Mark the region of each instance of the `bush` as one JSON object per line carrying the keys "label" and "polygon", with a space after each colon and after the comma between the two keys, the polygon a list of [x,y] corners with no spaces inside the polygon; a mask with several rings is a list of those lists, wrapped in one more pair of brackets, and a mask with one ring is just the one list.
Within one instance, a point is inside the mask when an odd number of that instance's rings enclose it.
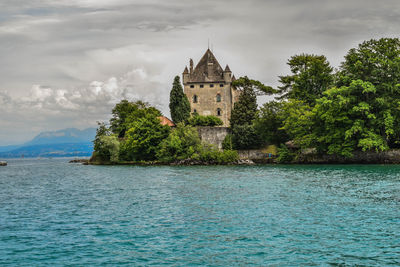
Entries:
{"label": "bush", "polygon": [[224,164],[236,162],[239,158],[237,151],[233,150],[227,150],[221,151],[211,145],[203,144],[203,145],[198,153],[194,155],[192,159],[200,161],[205,163],[218,164]]}
{"label": "bush", "polygon": [[237,125],[233,127],[232,128],[232,143],[234,148],[237,149],[255,149],[260,147],[263,143],[263,141],[259,134],[256,131],[252,125],[244,124],[246,125]]}
{"label": "bush", "polygon": [[232,150],[233,148],[232,136],[231,134],[227,134],[222,143],[222,148],[225,150]]}
{"label": "bush", "polygon": [[295,156],[295,153],[290,151],[288,147],[286,145],[282,144],[281,145],[277,150],[278,156],[276,159],[278,163],[290,163],[294,160]]}
{"label": "bush", "polygon": [[147,115],[144,117],[139,119],[130,125],[129,129],[126,133],[126,139],[123,144],[121,154],[124,160],[133,161],[138,161],[143,160],[147,161],[156,159],[156,154],[159,149],[159,145],[164,139],[168,137],[170,131],[170,127],[166,125],[161,125],[159,118],[153,115]]}
{"label": "bush", "polygon": [[210,116],[205,116],[199,115],[196,113],[188,120],[188,124],[192,126],[218,126],[223,125],[223,123],[221,119],[215,116],[209,115]]}
{"label": "bush", "polygon": [[98,161],[96,160],[115,163],[119,161],[119,156],[120,144],[118,138],[114,135],[109,136],[107,135],[103,135],[98,138],[97,143],[97,149],[93,155],[93,161]]}
{"label": "bush", "polygon": [[198,134],[197,129],[191,126],[185,125],[182,123],[178,123],[177,127],[172,131],[166,139],[161,142],[159,149],[157,153],[157,157],[160,161],[165,162],[171,162],[191,158],[193,154],[199,150],[201,146],[201,141]]}

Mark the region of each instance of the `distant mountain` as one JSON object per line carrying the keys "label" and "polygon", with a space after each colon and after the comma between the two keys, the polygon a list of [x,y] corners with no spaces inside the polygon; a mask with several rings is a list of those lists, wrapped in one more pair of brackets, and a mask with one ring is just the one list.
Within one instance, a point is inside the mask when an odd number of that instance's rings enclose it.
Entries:
{"label": "distant mountain", "polygon": [[68,128],[63,130],[43,132],[38,135],[28,142],[22,145],[27,146],[47,144],[75,143],[79,143],[90,142],[94,139],[96,132],[96,128],[89,128],[84,130],[80,130],[75,128]]}
{"label": "distant mountain", "polygon": [[0,147],[0,158],[32,157],[49,157],[90,156],[93,151],[93,144],[92,142],[95,137],[96,131],[95,127],[82,130],[71,128],[56,131],[42,132],[30,141],[19,146],[6,146]]}
{"label": "distant mountain", "polygon": [[47,144],[27,146],[23,146],[13,150],[4,152],[0,152],[0,158],[9,158],[32,157],[88,157],[92,155],[93,149],[93,143],[89,142],[85,142],[83,143],[71,143],[51,144]]}
{"label": "distant mountain", "polygon": [[21,146],[19,145],[11,145],[7,146],[0,146],[0,152],[9,151],[13,150]]}

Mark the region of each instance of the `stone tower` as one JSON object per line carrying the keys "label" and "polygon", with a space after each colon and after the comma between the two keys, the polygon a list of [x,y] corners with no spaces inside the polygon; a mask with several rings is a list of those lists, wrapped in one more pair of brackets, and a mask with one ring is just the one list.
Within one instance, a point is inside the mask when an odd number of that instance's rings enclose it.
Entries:
{"label": "stone tower", "polygon": [[235,79],[228,65],[227,65],[224,71],[211,51],[208,48],[207,50],[194,69],[193,68],[193,61],[191,58],[189,64],[190,68],[185,67],[183,74],[183,79],[184,91],[190,102],[192,113],[196,112],[200,115],[213,115],[219,117],[223,122],[223,126],[229,127],[229,122],[234,102],[238,101],[239,92],[230,85]]}

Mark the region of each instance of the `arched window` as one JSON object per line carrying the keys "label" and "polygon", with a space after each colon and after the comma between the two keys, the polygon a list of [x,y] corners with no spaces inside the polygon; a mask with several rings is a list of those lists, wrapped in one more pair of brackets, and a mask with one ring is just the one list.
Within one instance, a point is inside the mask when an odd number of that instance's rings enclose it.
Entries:
{"label": "arched window", "polygon": [[216,96],[216,102],[221,102],[221,96],[222,95],[218,94]]}
{"label": "arched window", "polygon": [[198,97],[199,96],[195,95],[193,97],[193,103],[197,103],[198,101]]}
{"label": "arched window", "polygon": [[222,112],[223,111],[219,108],[217,108],[217,116],[221,116]]}
{"label": "arched window", "polygon": [[197,110],[195,109],[193,109],[193,113],[196,114],[197,114]]}

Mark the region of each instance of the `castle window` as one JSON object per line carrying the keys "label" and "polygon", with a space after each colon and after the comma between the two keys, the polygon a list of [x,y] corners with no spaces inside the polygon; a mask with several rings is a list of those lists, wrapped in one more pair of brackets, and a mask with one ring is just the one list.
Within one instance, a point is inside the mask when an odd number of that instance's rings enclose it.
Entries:
{"label": "castle window", "polygon": [[214,88],[214,84],[210,84],[211,89],[213,86]]}
{"label": "castle window", "polygon": [[217,116],[221,116],[222,112],[220,108],[217,108]]}
{"label": "castle window", "polygon": [[196,114],[197,112],[197,110],[195,109],[193,109],[193,113]]}
{"label": "castle window", "polygon": [[221,87],[222,87],[225,85],[223,84],[218,85]]}
{"label": "castle window", "polygon": [[200,84],[200,88],[203,88],[205,86],[202,84]]}
{"label": "castle window", "polygon": [[193,98],[193,103],[197,103],[198,102],[198,98],[197,95],[194,95]]}
{"label": "castle window", "polygon": [[216,96],[216,102],[221,102],[221,96],[222,95],[218,94]]}
{"label": "castle window", "polygon": [[194,88],[194,85],[190,85],[190,88]]}

